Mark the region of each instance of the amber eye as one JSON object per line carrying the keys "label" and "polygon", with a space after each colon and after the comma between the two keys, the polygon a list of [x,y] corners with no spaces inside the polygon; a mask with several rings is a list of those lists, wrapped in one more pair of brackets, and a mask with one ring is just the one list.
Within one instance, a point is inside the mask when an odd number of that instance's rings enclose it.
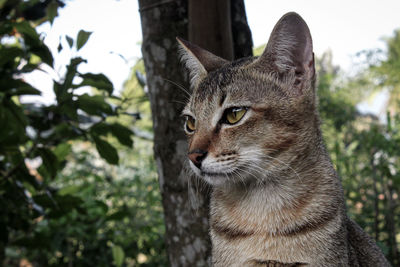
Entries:
{"label": "amber eye", "polygon": [[193,133],[195,130],[196,129],[195,124],[195,120],[194,118],[190,116],[186,116],[186,119],[185,128],[188,133]]}
{"label": "amber eye", "polygon": [[234,108],[230,108],[225,111],[225,123],[232,124],[234,124],[240,121],[245,114],[247,110],[247,108],[243,107],[232,107]]}

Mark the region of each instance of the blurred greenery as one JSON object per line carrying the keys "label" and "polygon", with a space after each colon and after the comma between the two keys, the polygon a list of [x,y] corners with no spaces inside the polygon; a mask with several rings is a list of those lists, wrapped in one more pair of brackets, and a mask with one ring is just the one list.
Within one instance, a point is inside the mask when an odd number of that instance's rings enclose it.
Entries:
{"label": "blurred greenery", "polygon": [[[400,178],[400,116],[397,112],[399,102],[395,103],[392,99],[399,99],[399,92],[394,89],[390,89],[389,107],[377,116],[373,114],[364,114],[359,112],[356,107],[357,103],[390,88],[397,88],[400,84],[400,80],[390,80],[380,75],[388,75],[383,69],[389,62],[393,62],[389,53],[386,59],[367,65],[355,76],[343,78],[339,68],[332,66],[331,56],[327,53],[317,62],[319,107],[322,120],[322,129],[327,147],[337,171],[342,179],[342,183],[344,187],[349,215],[373,237],[394,266],[399,266],[400,258],[398,247],[400,243],[400,208],[399,204]],[[385,79],[385,86],[375,83],[381,79]],[[388,52],[394,39],[388,39]],[[397,58],[397,65],[400,61],[400,58]],[[400,39],[396,38],[399,46]],[[396,72],[399,78],[400,72]]]}
{"label": "blurred greenery", "polygon": [[[138,61],[119,95],[115,94],[112,84],[104,74],[80,73],[79,66],[87,61],[79,56],[73,57],[53,85],[56,101],[52,104],[40,105],[22,100],[25,95],[40,95],[41,91],[25,81],[24,77],[33,72],[53,67],[53,55],[43,41],[43,37],[35,31],[37,26],[47,22],[52,23],[64,2],[57,0],[35,1],[7,0],[0,3],[0,151],[0,264],[7,266],[160,266],[168,266],[165,250],[163,214],[154,161],[152,155],[153,138],[150,106],[146,92],[143,61]],[[361,51],[359,55],[365,62],[355,75],[349,76],[332,63],[332,53],[328,51],[316,60],[319,107],[322,120],[322,127],[327,147],[344,186],[349,214],[376,240],[394,266],[400,265],[398,248],[400,241],[399,195],[400,183],[400,117],[399,113],[400,87],[400,31],[396,31],[394,36],[386,39],[387,50]],[[390,98],[386,116],[380,118],[372,114],[363,114],[358,111],[357,104],[383,91],[389,92]],[[77,52],[90,40],[90,32],[81,30],[76,37],[62,36],[58,50],[67,49]],[[75,90],[87,86],[92,87],[90,93],[78,94]],[[256,55],[264,51],[261,46],[254,51]]]}
{"label": "blurred greenery", "polygon": [[[47,22],[51,23],[64,3],[58,0],[36,1],[0,1],[0,32],[1,36],[0,53],[0,124],[2,128],[0,138],[0,265],[5,266],[93,266],[166,266],[166,258],[163,238],[164,228],[160,196],[152,154],[151,112],[147,98],[134,73],[145,69],[140,61],[133,70],[133,76],[126,82],[124,91],[116,96],[112,83],[105,75],[94,73],[80,73],[79,66],[87,61],[79,56],[72,57],[69,63],[53,82],[53,90],[56,96],[55,103],[42,105],[23,97],[27,95],[41,95],[41,91],[25,81],[24,77],[38,71],[55,72],[53,55],[43,41],[43,36],[36,31],[37,26]],[[69,48],[74,56],[90,39],[91,32],[80,30],[75,39],[69,36],[61,37],[58,51]],[[76,90],[83,87],[92,87],[91,93],[79,94]]]}

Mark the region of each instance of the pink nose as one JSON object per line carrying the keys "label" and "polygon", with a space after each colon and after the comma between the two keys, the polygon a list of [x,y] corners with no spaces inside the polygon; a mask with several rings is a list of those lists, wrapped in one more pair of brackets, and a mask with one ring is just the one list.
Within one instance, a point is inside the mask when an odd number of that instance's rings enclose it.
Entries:
{"label": "pink nose", "polygon": [[199,149],[195,149],[190,152],[189,152],[188,156],[189,158],[193,163],[196,167],[200,169],[201,167],[201,163],[206,156],[207,155],[207,151],[204,151]]}

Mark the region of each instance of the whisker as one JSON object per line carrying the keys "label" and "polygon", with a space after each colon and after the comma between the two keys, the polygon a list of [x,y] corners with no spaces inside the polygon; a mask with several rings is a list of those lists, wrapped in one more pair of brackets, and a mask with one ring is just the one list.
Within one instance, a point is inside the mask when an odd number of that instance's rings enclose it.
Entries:
{"label": "whisker", "polygon": [[187,103],[180,101],[174,100],[169,101],[172,102],[184,105],[185,107]]}
{"label": "whisker", "polygon": [[279,162],[280,163],[284,165],[289,169],[293,171],[293,172],[297,177],[300,181],[302,180],[299,174],[288,164],[278,159],[268,155],[263,155],[266,157]]}
{"label": "whisker", "polygon": [[184,86],[177,83],[171,80],[164,78],[162,79],[164,80],[171,83],[172,84],[176,86],[180,89],[187,94],[188,97],[192,96],[191,95],[189,92]]}
{"label": "whisker", "polygon": [[[238,167],[238,171],[239,170],[246,173],[255,178],[258,182],[262,182],[263,181],[262,178],[249,171],[244,168]],[[252,167],[250,168],[256,167],[252,165],[248,163],[244,163],[244,166],[242,167]],[[262,174],[261,171],[265,171],[261,168],[258,169],[260,170],[254,169],[253,170],[260,173],[261,174]],[[259,166],[255,166],[257,167]]]}
{"label": "whisker", "polygon": [[[290,165],[274,157],[267,155],[265,150],[257,149],[252,149],[254,150],[250,150],[242,152],[240,156],[244,155],[248,155],[248,154],[252,155],[256,155],[261,157],[262,159],[263,157],[273,160],[268,162],[272,165],[272,166],[276,168],[277,166],[273,164],[273,161],[276,161],[280,163],[292,171],[301,182],[301,178],[297,171],[293,169]],[[246,162],[250,161],[251,162],[255,160],[249,157],[242,157],[243,160],[244,158]],[[260,167],[255,164],[252,164],[251,167]],[[271,152],[275,151],[271,149],[267,152],[271,151]]]}

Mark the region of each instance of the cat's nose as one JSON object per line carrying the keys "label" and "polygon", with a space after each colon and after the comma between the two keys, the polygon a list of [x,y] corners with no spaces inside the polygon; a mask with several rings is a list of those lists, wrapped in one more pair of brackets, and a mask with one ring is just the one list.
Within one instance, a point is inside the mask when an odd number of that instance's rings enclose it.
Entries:
{"label": "cat's nose", "polygon": [[196,167],[200,169],[201,168],[201,164],[203,160],[206,157],[207,153],[208,152],[200,149],[195,149],[191,151],[190,151],[188,155],[189,158],[193,163]]}

